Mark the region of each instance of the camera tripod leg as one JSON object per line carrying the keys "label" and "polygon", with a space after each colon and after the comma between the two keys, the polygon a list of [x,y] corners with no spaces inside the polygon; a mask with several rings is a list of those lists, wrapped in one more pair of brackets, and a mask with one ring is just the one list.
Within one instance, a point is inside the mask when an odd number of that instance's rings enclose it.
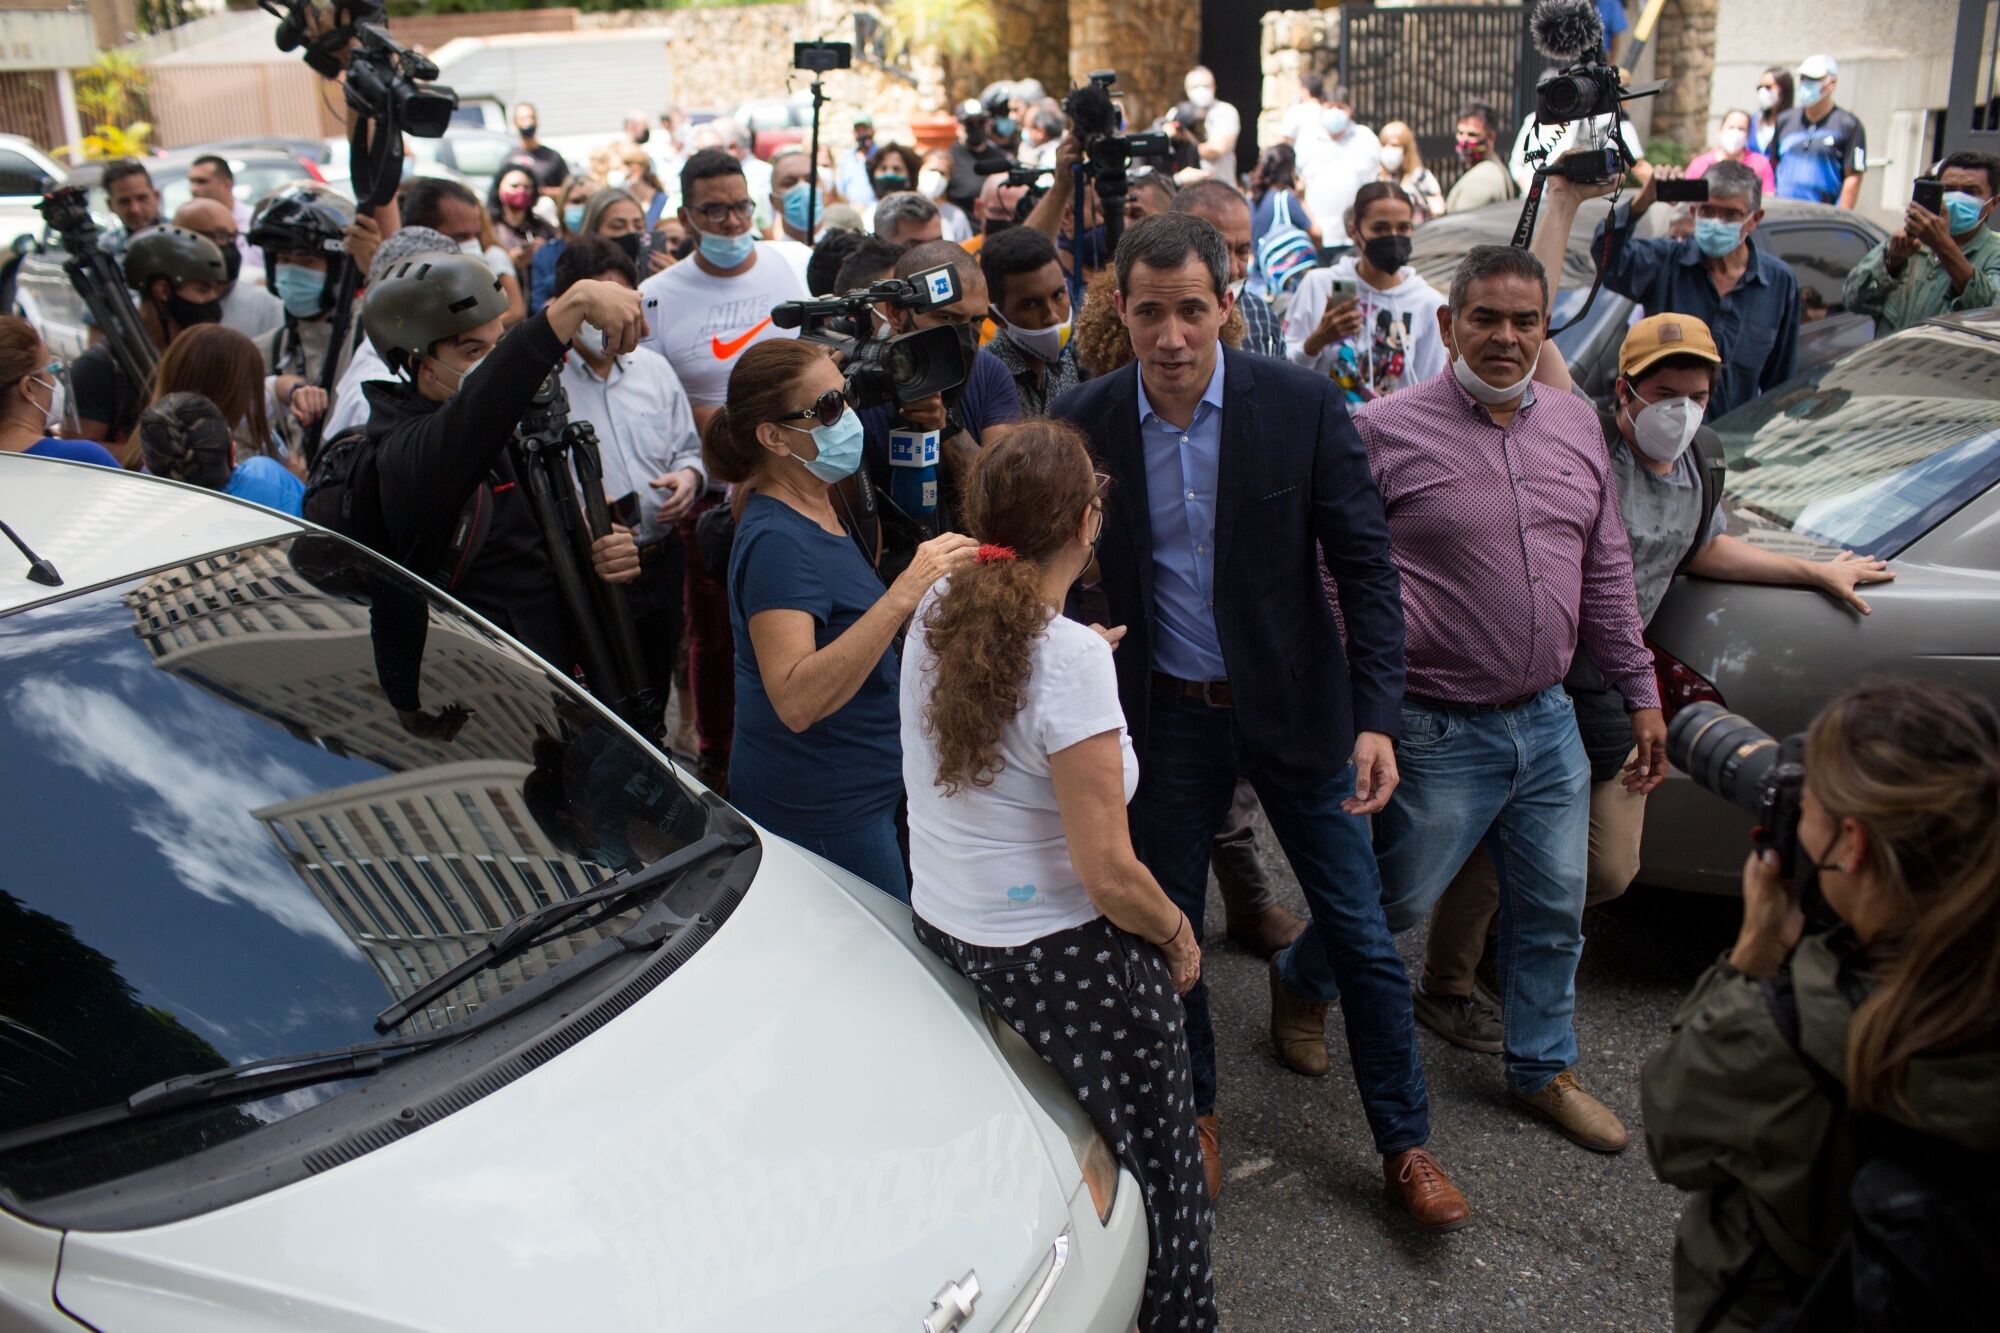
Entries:
{"label": "camera tripod leg", "polygon": [[[650,740],[657,741],[663,733],[664,704],[649,686],[643,650],[624,589],[593,578],[590,585],[605,629],[606,645],[620,672],[625,689],[612,703],[613,709]],[[611,533],[612,522],[604,496],[602,463],[593,429],[586,423],[573,421],[564,433],[570,459],[580,485],[587,545]]]}
{"label": "camera tripod leg", "polygon": [[360,286],[360,271],[351,257],[343,253],[338,260],[341,268],[324,365],[320,369],[319,386],[327,396],[327,409],[306,430],[302,447],[308,469],[316,462],[323,436],[324,424],[331,413],[335,388],[342,367],[343,355],[351,329],[353,303]]}
{"label": "camera tripod leg", "polygon": [[526,488],[555,574],[557,586],[577,633],[587,683],[594,694],[608,703],[624,696],[623,686],[609,646],[594,614],[595,602],[587,580],[595,578],[590,569],[588,546],[568,483],[568,469],[561,455],[547,450],[529,449],[511,445],[518,481]]}

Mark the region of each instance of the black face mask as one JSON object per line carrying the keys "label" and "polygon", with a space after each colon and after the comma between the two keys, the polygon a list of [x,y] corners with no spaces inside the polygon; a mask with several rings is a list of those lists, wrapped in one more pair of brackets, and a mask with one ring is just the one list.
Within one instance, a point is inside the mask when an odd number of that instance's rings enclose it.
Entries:
{"label": "black face mask", "polygon": [[989,236],[1008,229],[1017,225],[1013,219],[988,218],[983,221],[983,234]]}
{"label": "black face mask", "polygon": [[645,238],[641,233],[626,233],[621,235],[608,238],[616,244],[635,265],[639,264]]}
{"label": "black face mask", "polygon": [[518,127],[518,133],[523,140],[531,140],[537,137],[538,123],[531,122]]}
{"label": "black face mask", "polygon": [[240,248],[233,244],[221,247],[225,266],[226,282],[233,284],[239,279],[243,256]]}
{"label": "black face mask", "polygon": [[219,322],[222,314],[220,301],[192,302],[173,292],[165,300],[165,309],[176,325],[183,328]]}
{"label": "black face mask", "polygon": [[[1823,861],[1821,855],[1814,855],[1800,842],[1797,848],[1798,859],[1795,880],[1797,899],[1809,933],[1819,933],[1833,929],[1844,923],[1826,899],[1820,885],[1819,878],[1821,869],[1839,869],[1838,862]],[[1840,838],[1837,831],[1822,855],[1830,855]]]}
{"label": "black face mask", "polygon": [[909,190],[911,183],[907,177],[896,173],[883,173],[873,178],[872,184],[878,197],[886,194]]}
{"label": "black face mask", "polygon": [[1408,263],[1412,250],[1412,240],[1409,236],[1389,235],[1370,238],[1363,245],[1363,255],[1371,266],[1384,273],[1395,274]]}
{"label": "black face mask", "polygon": [[977,327],[969,322],[952,326],[958,341],[963,358],[965,373],[969,376],[974,367],[979,349]]}
{"label": "black face mask", "polygon": [[642,145],[646,144],[650,138],[650,128],[642,128],[634,140],[635,144]]}

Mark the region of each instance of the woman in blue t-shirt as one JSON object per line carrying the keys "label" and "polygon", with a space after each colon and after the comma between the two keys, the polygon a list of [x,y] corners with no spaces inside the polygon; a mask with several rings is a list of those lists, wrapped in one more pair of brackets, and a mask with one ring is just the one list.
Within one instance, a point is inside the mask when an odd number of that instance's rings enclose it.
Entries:
{"label": "woman in blue t-shirt", "polygon": [[256,455],[237,462],[235,440],[223,412],[201,394],[174,391],[158,398],[142,413],[137,432],[146,467],[152,474],[219,491],[294,516],[301,516],[304,486],[291,471],[273,457]]}
{"label": "woman in blue t-shirt", "polygon": [[963,535],[945,534],[920,546],[909,568],[886,590],[843,519],[833,486],[853,473],[861,460],[862,424],[842,395],[843,376],[822,348],[789,339],[761,342],[744,353],[729,375],[727,403],[707,425],[703,445],[710,477],[737,486],[741,510],[729,563],[728,594],[735,651],[736,717],[729,778],[731,800],[750,818],[907,902],[908,884],[894,814],[903,795],[895,639],[932,583],[971,562],[977,544]]}
{"label": "woman in blue t-shirt", "polygon": [[100,444],[86,440],[62,438],[49,432],[60,429],[64,414],[64,395],[59,364],[53,359],[33,326],[20,316],[0,316],[0,452],[10,452],[118,467],[120,462]]}

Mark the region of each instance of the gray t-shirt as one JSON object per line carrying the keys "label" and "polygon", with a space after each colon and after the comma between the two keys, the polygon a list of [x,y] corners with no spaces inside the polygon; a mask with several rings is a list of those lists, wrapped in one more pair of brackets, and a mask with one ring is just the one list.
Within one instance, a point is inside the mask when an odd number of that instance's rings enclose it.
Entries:
{"label": "gray t-shirt", "polygon": [[[1642,622],[1651,622],[1701,521],[1702,489],[1694,449],[1682,452],[1671,472],[1663,476],[1650,472],[1634,448],[1624,440],[1611,417],[1603,417],[1621,511],[1630,546],[1638,608]],[[1704,546],[1725,528],[1724,516],[1718,507],[1701,542]]]}

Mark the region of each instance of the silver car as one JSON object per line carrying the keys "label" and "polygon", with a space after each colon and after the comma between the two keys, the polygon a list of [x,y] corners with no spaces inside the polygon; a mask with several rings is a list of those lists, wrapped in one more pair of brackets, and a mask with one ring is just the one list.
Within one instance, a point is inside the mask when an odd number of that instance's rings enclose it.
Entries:
{"label": "silver car", "polygon": [[[1844,549],[1888,559],[1896,581],[1861,589],[1874,612],[1865,618],[1815,591],[1681,578],[1648,627],[1669,710],[1705,699],[1718,700],[1779,737],[1802,730],[1835,690],[1875,673],[1956,682],[2000,701],[2000,351],[2000,309],[1934,320],[1871,344],[1793,380],[1715,422],[1729,466],[1724,500],[1729,532],[1747,541],[1813,559],[1827,559]],[[1669,887],[1735,894],[1746,849],[1749,818],[1676,772],[1649,800],[1640,880]]]}

